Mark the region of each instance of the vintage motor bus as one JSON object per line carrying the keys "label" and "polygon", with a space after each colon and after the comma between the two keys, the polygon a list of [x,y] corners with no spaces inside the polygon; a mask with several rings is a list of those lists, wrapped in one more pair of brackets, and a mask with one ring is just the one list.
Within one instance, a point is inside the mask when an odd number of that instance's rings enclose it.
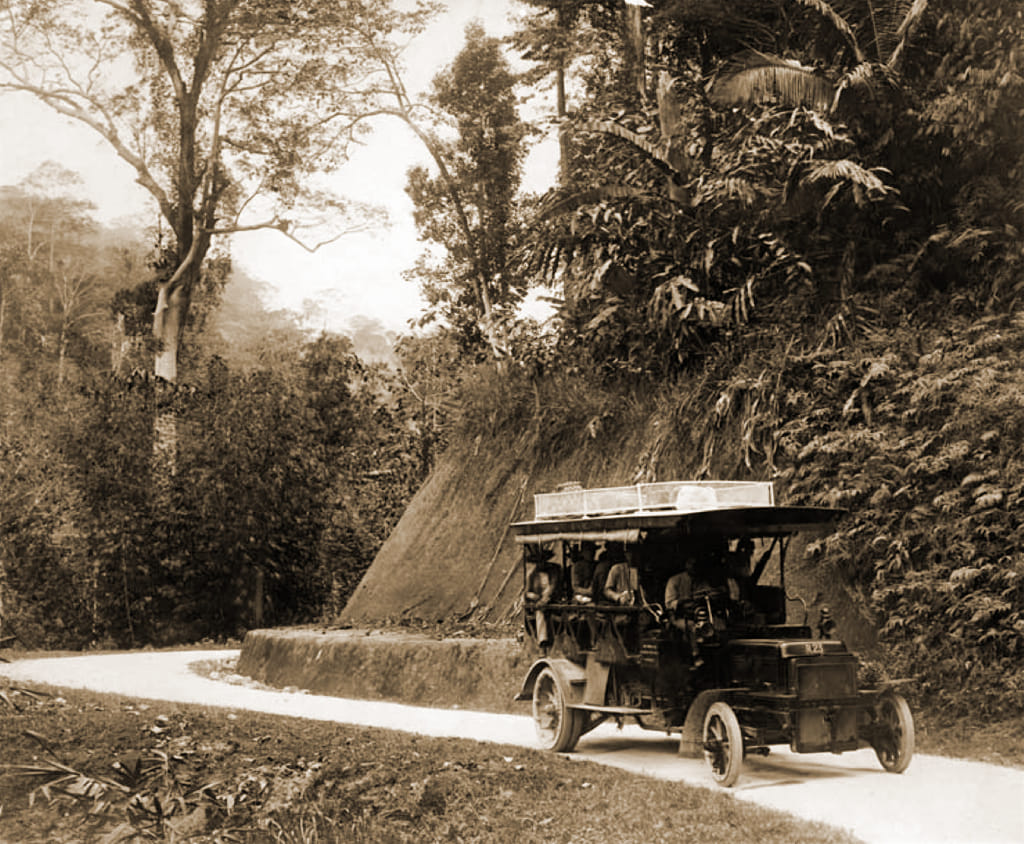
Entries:
{"label": "vintage motor bus", "polygon": [[745,755],[766,755],[772,745],[789,745],[795,753],[842,752],[870,745],[886,771],[902,772],[912,760],[915,727],[908,705],[892,684],[859,689],[857,659],[834,634],[836,628],[826,609],[820,611],[815,627],[787,622],[786,553],[796,535],[830,533],[843,511],[822,508],[777,506],[772,483],[707,481],[656,483],[586,490],[573,485],[535,496],[535,520],[512,524],[511,530],[524,549],[524,633],[537,655],[516,699],[530,701],[540,743],[550,751],[571,752],[581,737],[607,719],[635,719],[643,728],[680,733],[680,754],[706,757],[715,781],[726,787],[736,783]]}

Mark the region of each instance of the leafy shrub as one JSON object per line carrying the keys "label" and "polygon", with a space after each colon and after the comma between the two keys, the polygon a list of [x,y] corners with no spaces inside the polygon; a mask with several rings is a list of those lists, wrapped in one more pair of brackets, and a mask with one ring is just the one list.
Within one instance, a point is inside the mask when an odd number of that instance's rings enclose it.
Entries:
{"label": "leafy shrub", "polygon": [[849,508],[851,513],[825,547],[830,565],[866,596],[876,619],[890,674],[916,678],[923,701],[950,714],[1008,715],[1024,706],[1024,556],[1019,551],[1024,525],[1018,511],[1024,492],[1024,473],[1017,444],[1024,424],[1024,377],[1008,363],[1024,346],[1024,320],[987,318],[952,331],[924,355],[899,355],[862,348],[859,362],[835,353],[815,360],[816,414],[786,421],[781,431],[783,475],[791,501]]}
{"label": "leafy shrub", "polygon": [[169,643],[235,636],[249,626],[317,620],[325,611],[338,611],[395,521],[419,478],[412,444],[399,419],[391,417],[346,340],[325,336],[273,370],[234,373],[216,359],[190,387],[175,387],[139,374],[126,379],[97,375],[80,394],[62,397],[44,426],[21,438],[8,434],[0,442],[10,459],[4,465],[4,541],[0,551],[0,613],[28,647]]}

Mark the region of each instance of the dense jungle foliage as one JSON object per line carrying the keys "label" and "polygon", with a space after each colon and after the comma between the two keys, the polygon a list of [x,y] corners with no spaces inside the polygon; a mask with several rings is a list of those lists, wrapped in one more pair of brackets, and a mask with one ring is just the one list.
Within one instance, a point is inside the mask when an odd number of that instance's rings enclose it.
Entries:
{"label": "dense jungle foliage", "polygon": [[479,441],[498,471],[509,471],[516,454],[533,466],[569,465],[607,483],[641,482],[680,477],[774,480],[778,499],[790,504],[838,507],[848,510],[836,533],[792,554],[787,578],[791,594],[839,611],[841,635],[856,642],[871,671],[889,678],[912,678],[908,697],[944,717],[1016,717],[1024,706],[1024,675],[1021,658],[1024,629],[1024,559],[1020,551],[1024,494],[1024,380],[1016,363],[1024,349],[1024,321],[1018,313],[971,318],[945,315],[902,326],[898,319],[839,348],[798,348],[786,332],[773,332],[713,357],[703,366],[653,384],[617,381],[595,384],[588,374],[559,372],[537,379],[522,371],[509,378],[479,373],[454,437],[461,442]]}
{"label": "dense jungle foliage", "polygon": [[[917,676],[924,694],[953,711],[1009,712],[1024,706],[1021,527],[1021,386],[1014,364],[1020,353],[1024,209],[1024,10],[1007,0],[745,0],[727,5],[702,0],[518,0],[522,19],[508,49],[528,62],[519,90],[547,98],[560,149],[559,183],[542,196],[513,196],[530,133],[509,97],[509,67],[479,30],[423,103],[438,122],[427,131],[406,90],[384,111],[414,124],[439,169],[410,171],[409,188],[422,234],[445,248],[447,256],[416,271],[442,327],[400,344],[403,372],[385,378],[331,338],[264,349],[257,365],[237,366],[202,332],[223,286],[228,257],[208,258],[194,297],[184,375],[175,388],[140,374],[110,376],[92,305],[33,294],[55,266],[24,229],[4,229],[1,325],[5,380],[2,609],[7,619],[59,642],[170,640],[234,630],[261,617],[264,623],[314,617],[347,595],[348,559],[366,561],[444,443],[500,430],[528,434],[539,454],[574,448],[647,415],[665,421],[637,465],[635,481],[659,476],[670,450],[684,454],[695,475],[775,478],[786,500],[847,506],[852,514],[820,553],[862,615],[876,625],[892,671]],[[129,330],[154,304],[153,286],[175,272],[173,249],[146,274],[123,248],[111,272],[89,274],[122,291],[117,308]],[[512,315],[528,288],[550,294],[555,314],[544,326]],[[172,471],[154,470],[165,423],[182,445]],[[114,288],[88,294],[107,303]]]}
{"label": "dense jungle foliage", "polygon": [[[104,228],[91,219],[86,206],[29,182],[6,191],[0,204],[0,246],[3,262],[0,455],[0,638],[29,647],[125,646],[233,637],[252,625],[314,620],[338,612],[427,469],[433,451],[414,391],[429,355],[418,354],[416,340],[405,341],[407,364],[401,383],[393,369],[361,361],[346,336],[305,334],[289,317],[264,313],[257,302],[235,301],[247,328],[228,331],[220,318],[228,261],[210,266],[192,312],[193,329],[182,360],[185,379],[176,385],[151,376],[145,329],[155,301],[155,278],[168,270],[131,234]],[[63,188],[73,188],[71,175],[60,172]]]}
{"label": "dense jungle foliage", "polygon": [[[501,402],[518,422],[537,426],[537,449],[558,451],[645,416],[662,424],[638,463],[635,481],[656,477],[674,449],[698,476],[774,478],[784,500],[846,507],[851,512],[839,533],[818,549],[825,579],[836,578],[862,616],[876,625],[890,675],[917,678],[919,699],[951,714],[1013,715],[1024,707],[1024,558],[1020,554],[1022,485],[1020,350],[1024,201],[1024,80],[1021,50],[1024,9],[1007,2],[746,2],[728,5],[681,0],[624,7],[617,2],[528,2],[533,11],[517,42],[543,73],[568,78],[569,103],[560,102],[563,164],[561,184],[541,200],[523,252],[525,271],[547,279],[559,289],[557,334],[523,343],[520,389],[503,387]],[[493,424],[484,399],[473,403],[477,424]],[[544,399],[536,385],[546,379],[560,382]]]}

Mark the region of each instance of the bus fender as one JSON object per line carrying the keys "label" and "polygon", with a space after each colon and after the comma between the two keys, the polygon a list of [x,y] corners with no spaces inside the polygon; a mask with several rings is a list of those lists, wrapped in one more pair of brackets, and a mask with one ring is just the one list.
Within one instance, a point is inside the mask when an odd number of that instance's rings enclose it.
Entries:
{"label": "bus fender", "polygon": [[703,723],[707,712],[714,703],[728,698],[727,690],[712,689],[700,692],[690,705],[684,723],[681,734],[678,752],[680,756],[691,758],[699,758],[703,756]]}
{"label": "bus fender", "polygon": [[514,699],[518,701],[532,700],[534,686],[538,676],[546,668],[550,668],[558,678],[562,687],[567,690],[569,698],[568,704],[581,703],[586,682],[586,672],[582,667],[568,659],[560,658],[543,658],[534,662],[527,673],[521,689]]}

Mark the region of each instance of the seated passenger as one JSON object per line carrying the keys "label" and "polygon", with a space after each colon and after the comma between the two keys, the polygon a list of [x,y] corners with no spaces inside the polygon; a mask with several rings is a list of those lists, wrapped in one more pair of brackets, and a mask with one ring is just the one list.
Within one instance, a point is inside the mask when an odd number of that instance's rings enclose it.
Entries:
{"label": "seated passenger", "polygon": [[625,553],[626,560],[615,564],[610,570],[604,586],[604,595],[611,602],[621,606],[636,606],[646,603],[643,594],[639,580],[639,571],[634,561],[632,552],[628,550]]}
{"label": "seated passenger", "polygon": [[611,568],[624,558],[621,547],[617,545],[606,546],[597,552],[591,588],[593,602],[606,602],[605,587]]}
{"label": "seated passenger", "polygon": [[574,548],[571,553],[572,561],[571,581],[572,589],[572,602],[580,604],[591,604],[594,600],[595,548],[594,543],[584,541],[578,548]]}
{"label": "seated passenger", "polygon": [[535,619],[538,643],[542,648],[551,645],[547,617],[544,610],[551,602],[556,593],[559,582],[559,569],[549,561],[553,553],[546,549],[531,549],[528,553],[528,560],[532,560],[534,566],[529,575],[524,596],[527,605],[535,611]]}
{"label": "seated passenger", "polygon": [[729,597],[735,611],[741,617],[747,616],[751,610],[751,605],[749,599],[751,564],[754,548],[753,541],[747,537],[738,541],[736,549],[727,554],[726,565]]}
{"label": "seated passenger", "polygon": [[690,649],[694,667],[699,667],[703,662],[700,656],[699,639],[696,620],[697,598],[702,594],[708,594],[710,587],[705,578],[698,575],[696,561],[693,556],[687,556],[684,563],[684,570],[670,577],[666,584],[665,595],[665,609],[671,624],[685,633]]}
{"label": "seated passenger", "polygon": [[729,568],[734,575],[741,578],[749,577],[751,573],[751,566],[754,550],[754,542],[749,538],[743,538],[737,541],[736,549],[728,553]]}
{"label": "seated passenger", "polygon": [[670,577],[666,584],[665,595],[665,609],[672,624],[681,629],[687,629],[686,621],[687,617],[692,618],[693,611],[695,604],[695,596],[698,590],[707,590],[707,584],[702,581],[698,581],[696,573],[696,561],[693,556],[688,556],[684,563],[684,570]]}

